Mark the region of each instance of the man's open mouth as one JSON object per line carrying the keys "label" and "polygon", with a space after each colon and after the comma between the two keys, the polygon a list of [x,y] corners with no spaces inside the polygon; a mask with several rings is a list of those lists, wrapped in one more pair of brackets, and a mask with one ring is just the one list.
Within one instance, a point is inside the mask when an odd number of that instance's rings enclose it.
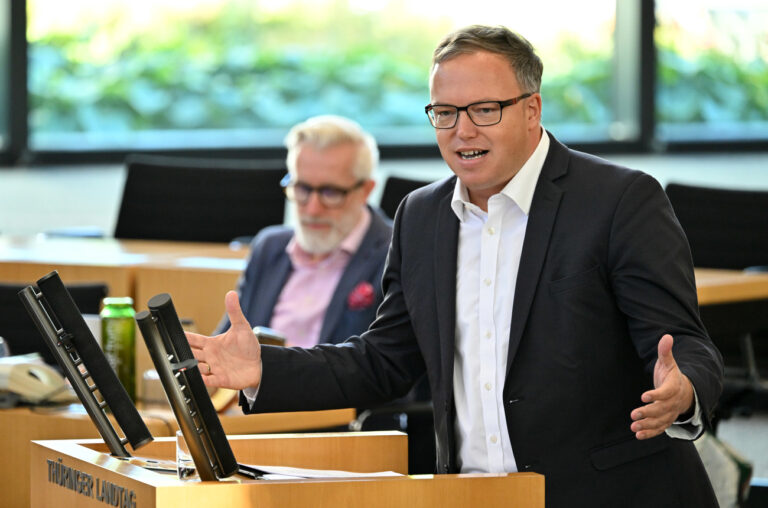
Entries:
{"label": "man's open mouth", "polygon": [[471,150],[467,151],[459,151],[458,153],[460,157],[464,160],[470,160],[479,158],[483,156],[488,153],[488,150]]}

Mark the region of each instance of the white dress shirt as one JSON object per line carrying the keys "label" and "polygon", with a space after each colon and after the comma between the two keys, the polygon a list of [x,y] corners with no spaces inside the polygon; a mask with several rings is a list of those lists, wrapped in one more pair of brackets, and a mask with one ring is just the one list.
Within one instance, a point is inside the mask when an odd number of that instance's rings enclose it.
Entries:
{"label": "white dress shirt", "polygon": [[468,201],[467,188],[457,180],[451,205],[460,222],[457,261],[456,334],[453,385],[457,419],[456,430],[458,464],[461,472],[516,472],[517,468],[508,434],[502,394],[504,384],[515,287],[529,212],[536,184],[549,148],[549,137],[543,130],[540,142],[531,157],[500,193],[489,198],[486,212]]}

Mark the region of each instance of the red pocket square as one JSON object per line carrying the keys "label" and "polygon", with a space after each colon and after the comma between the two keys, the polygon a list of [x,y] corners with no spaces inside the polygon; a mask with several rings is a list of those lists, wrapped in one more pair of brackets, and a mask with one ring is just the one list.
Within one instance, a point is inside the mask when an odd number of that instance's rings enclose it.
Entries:
{"label": "red pocket square", "polygon": [[362,281],[356,285],[354,289],[349,293],[347,301],[348,307],[352,310],[362,310],[368,308],[374,303],[375,297],[375,292],[372,284],[366,281]]}

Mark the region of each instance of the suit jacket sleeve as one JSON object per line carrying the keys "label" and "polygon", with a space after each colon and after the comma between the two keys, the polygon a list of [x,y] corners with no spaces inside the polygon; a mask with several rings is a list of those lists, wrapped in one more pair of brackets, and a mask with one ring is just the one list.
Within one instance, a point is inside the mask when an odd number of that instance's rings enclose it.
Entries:
{"label": "suit jacket sleeve", "polygon": [[619,308],[627,318],[629,332],[639,356],[643,359],[647,372],[652,373],[657,357],[657,343],[663,333],[670,333],[674,339],[673,354],[681,370],[691,381],[696,390],[703,413],[707,418],[712,413],[722,388],[722,358],[710,339],[699,317],[693,268],[689,247],[665,194],[657,182],[647,175],[641,174],[628,187],[619,201],[610,232],[608,261],[611,268],[611,285]]}

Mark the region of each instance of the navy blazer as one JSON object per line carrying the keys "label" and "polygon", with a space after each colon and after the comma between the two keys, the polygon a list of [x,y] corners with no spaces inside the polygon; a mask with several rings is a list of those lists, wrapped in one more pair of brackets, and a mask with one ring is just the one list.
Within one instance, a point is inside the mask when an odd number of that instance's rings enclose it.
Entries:
{"label": "navy blazer", "polygon": [[[545,474],[547,507],[616,506],[717,506],[714,494],[693,442],[661,436],[639,441],[630,430],[630,411],[641,404],[640,395],[651,387],[658,341],[665,332],[675,337],[673,353],[679,366],[693,383],[706,421],[714,408],[722,386],[722,360],[699,319],[692,261],[686,239],[658,182],[646,175],[567,148],[551,136],[550,148],[536,186],[527,225],[515,288],[504,394],[506,422],[518,469]],[[303,410],[360,406],[402,395],[425,369],[433,395],[438,473],[456,472],[453,383],[457,251],[459,222],[449,206],[456,180],[454,176],[412,192],[399,206],[383,281],[384,301],[369,331],[338,346],[319,346],[310,350],[262,347],[263,379],[252,412]]]}
{"label": "navy blazer", "polygon": [[[375,317],[376,310],[382,301],[381,279],[392,230],[391,222],[379,213],[369,208],[371,215],[371,223],[358,249],[351,258],[340,279],[325,313],[320,333],[320,343],[341,343],[352,335],[359,334],[366,330]],[[284,226],[273,226],[264,229],[254,238],[246,268],[239,279],[237,288],[243,313],[252,326],[269,326],[279,296],[292,271],[292,265],[285,248],[293,236],[293,230]],[[374,287],[375,299],[371,305],[362,309],[350,308],[347,301],[349,295],[360,282],[368,282]],[[229,328],[229,320],[225,314],[215,333],[220,333]]]}

